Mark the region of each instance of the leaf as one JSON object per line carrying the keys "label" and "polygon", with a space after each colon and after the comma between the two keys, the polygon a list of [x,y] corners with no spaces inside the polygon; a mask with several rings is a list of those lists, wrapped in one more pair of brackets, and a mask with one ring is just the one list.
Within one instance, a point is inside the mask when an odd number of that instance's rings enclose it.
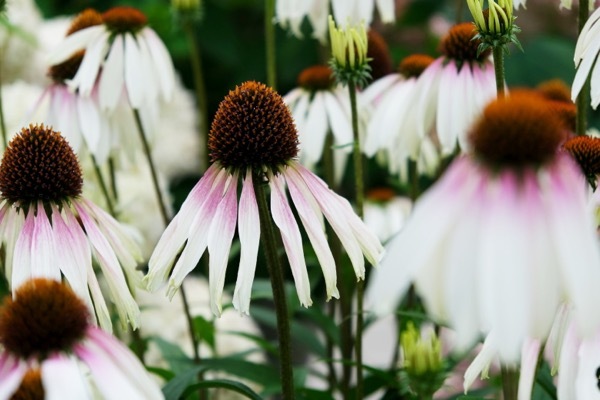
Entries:
{"label": "leaf", "polygon": [[177,375],[165,385],[162,389],[164,395],[166,400],[179,400],[183,394],[190,385],[197,377],[200,372],[206,370],[206,366],[196,366],[181,373]]}
{"label": "leaf", "polygon": [[163,357],[168,364],[173,373],[177,375],[188,370],[189,368],[194,367],[193,360],[184,353],[180,347],[159,337],[150,337],[149,340],[154,341],[157,345]]}
{"label": "leaf", "polygon": [[250,362],[240,358],[228,357],[222,358],[209,358],[200,360],[201,365],[206,367],[207,370],[215,370],[222,371],[240,378],[254,382],[264,387],[279,387],[280,385],[279,373],[273,368],[266,365]]}
{"label": "leaf", "polygon": [[274,344],[260,336],[251,334],[247,332],[237,331],[226,331],[221,333],[233,335],[245,338],[252,341],[264,350],[274,355],[278,355],[278,347]]}
{"label": "leaf", "polygon": [[217,388],[221,388],[236,392],[243,395],[249,399],[258,400],[262,400],[262,397],[260,396],[250,388],[242,383],[231,380],[225,379],[216,379],[214,380],[206,380],[189,385],[183,394],[182,398],[185,398],[192,393],[200,389]]}
{"label": "leaf", "polygon": [[213,353],[216,351],[215,342],[215,330],[214,323],[205,319],[205,318],[199,315],[193,318],[194,330],[199,340],[205,342],[209,346]]}

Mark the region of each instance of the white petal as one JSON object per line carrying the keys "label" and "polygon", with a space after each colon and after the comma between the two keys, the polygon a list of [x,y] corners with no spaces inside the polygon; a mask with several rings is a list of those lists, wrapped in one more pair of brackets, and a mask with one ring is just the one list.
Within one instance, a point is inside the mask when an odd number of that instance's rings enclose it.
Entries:
{"label": "white petal", "polygon": [[275,175],[269,175],[269,185],[271,188],[271,211],[273,220],[280,231],[284,247],[289,261],[297,292],[301,305],[307,307],[311,305],[312,301],[310,297],[310,287],[307,270],[305,262],[300,231],[293,214],[289,206],[284,190],[283,182],[281,182],[279,177]]}
{"label": "white petal", "polygon": [[[331,129],[335,139],[335,144],[339,146],[342,145],[348,145],[353,143],[353,132],[351,122],[350,106],[344,102],[340,101],[341,93],[334,96],[330,95],[324,96],[326,112]],[[352,146],[347,146],[347,151],[351,151]],[[346,101],[346,97],[342,98]]]}
{"label": "white petal", "polygon": [[105,63],[99,83],[99,97],[101,109],[111,111],[115,109],[122,94],[124,81],[124,44],[122,35],[116,35]]}
{"label": "white petal", "polygon": [[233,298],[233,306],[242,313],[249,314],[249,306],[251,294],[252,283],[254,279],[258,253],[260,236],[260,223],[257,203],[253,186],[251,169],[249,169],[244,179],[243,184],[238,213],[238,232],[241,250],[240,261]]}
{"label": "white petal", "polygon": [[32,277],[31,262],[31,246],[34,228],[34,214],[33,210],[29,210],[24,223],[23,227],[18,235],[14,249],[14,260],[17,260],[18,265],[14,266],[13,265],[11,286],[13,290],[18,288],[23,283]]}
{"label": "white petal", "polygon": [[210,303],[212,311],[216,315],[220,315],[222,310],[222,294],[225,281],[225,275],[231,244],[235,231],[237,216],[237,191],[238,177],[236,172],[229,179],[228,186],[224,195],[218,205],[209,230],[207,240],[209,255],[209,281]]}
{"label": "white petal", "polygon": [[107,138],[101,138],[101,129],[100,129],[102,117],[92,98],[86,97],[78,96],[76,102],[78,114],[81,126],[81,132],[88,148],[93,155],[96,156],[102,140]]}
{"label": "white petal", "polygon": [[301,154],[301,159],[308,165],[314,165],[321,159],[323,152],[323,148],[328,131],[326,111],[324,101],[325,94],[318,92],[314,95],[313,101],[310,104],[303,132],[299,131],[299,135]]}
{"label": "white petal", "polygon": [[376,0],[377,8],[379,12],[382,23],[393,23],[395,20],[395,4],[394,0]]}
{"label": "white petal", "polygon": [[142,56],[136,41],[131,33],[125,33],[125,84],[127,91],[129,102],[132,108],[137,109],[141,107],[144,102],[144,95],[146,94],[145,85],[141,72],[146,67],[142,62]]}
{"label": "white petal", "polygon": [[96,80],[101,64],[108,50],[108,41],[110,34],[104,31],[94,39],[87,48],[81,64],[72,80],[68,82],[68,86],[74,89],[78,89],[80,95],[85,97],[89,96],[96,82]]}
{"label": "white petal", "polygon": [[141,34],[146,39],[151,56],[159,78],[159,82],[163,99],[168,102],[171,101],[175,85],[175,75],[173,63],[168,51],[162,41],[152,29],[144,28]]}
{"label": "white petal", "polygon": [[9,356],[7,352],[3,352],[0,356],[0,399],[7,400],[11,398],[13,394],[18,388],[27,370],[27,366],[24,362],[20,362],[16,357]]}
{"label": "white petal", "polygon": [[84,374],[79,368],[77,364],[74,360],[62,355],[54,355],[42,362],[41,369],[41,376],[46,400],[71,400],[92,399],[91,394],[87,387]]}
{"label": "white petal", "polygon": [[494,332],[491,332],[486,338],[478,354],[466,370],[464,376],[464,390],[466,394],[470,387],[477,378],[480,373],[483,378],[487,378],[487,372],[493,359],[496,354],[497,338]]}
{"label": "white petal", "polygon": [[55,65],[63,62],[72,57],[74,53],[87,47],[92,43],[106,31],[105,27],[100,25],[101,26],[92,26],[78,31],[66,37],[54,50],[49,56],[47,61],[49,65]]}
{"label": "white petal", "polygon": [[94,271],[92,265],[88,264],[87,274],[88,280],[88,285],[93,303],[94,303],[95,315],[99,325],[103,330],[109,333],[113,333],[111,316],[106,303]]}
{"label": "white petal", "polygon": [[33,236],[31,244],[31,272],[33,277],[42,277],[60,281],[61,279],[60,268],[56,263],[55,248],[56,244],[52,228],[42,202],[38,202],[37,213],[34,219],[34,223]]}
{"label": "white petal", "polygon": [[528,340],[523,346],[520,370],[518,393],[518,400],[530,400],[532,396],[532,392],[538,361],[538,357],[542,343],[538,340]]}
{"label": "white petal", "polygon": [[[588,76],[600,50],[600,40],[594,40],[585,50],[582,61],[579,65],[573,82],[571,92],[573,101],[575,101],[577,96],[581,90]],[[589,37],[597,37],[600,33],[600,24],[596,23],[593,28],[594,32],[590,32],[591,36]]]}

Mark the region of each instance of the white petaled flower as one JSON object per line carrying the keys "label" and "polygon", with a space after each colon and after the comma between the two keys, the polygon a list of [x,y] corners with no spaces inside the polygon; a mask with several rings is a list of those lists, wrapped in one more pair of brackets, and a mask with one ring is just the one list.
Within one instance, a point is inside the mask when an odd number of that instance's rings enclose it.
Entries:
{"label": "white petaled flower", "polygon": [[68,83],[69,87],[77,90],[81,96],[91,96],[96,89],[100,107],[110,112],[116,110],[124,91],[129,105],[136,110],[145,106],[155,110],[158,100],[170,101],[173,93],[174,83],[174,70],[171,58],[165,46],[155,32],[147,26],[147,18],[139,10],[129,7],[115,7],[102,14],[103,24],[86,27],[68,36],[61,45],[56,48],[50,58],[50,64],[54,65],[63,62],[80,50],[86,50],[77,73]]}
{"label": "white petaled flower", "polygon": [[577,71],[572,86],[572,100],[575,101],[589,76],[591,84],[591,105],[595,110],[600,102],[600,64],[597,60],[600,49],[600,7],[591,15],[585,24],[578,38],[575,50],[574,60]]}
{"label": "white petaled flower", "polygon": [[376,189],[371,189],[366,195],[364,207],[364,220],[366,225],[375,232],[381,241],[385,242],[399,232],[409,214],[412,207],[412,203],[409,198],[397,196],[390,188],[378,188]]}
{"label": "white petaled flower", "polygon": [[59,280],[64,276],[74,290],[87,304],[102,328],[110,330],[112,326],[108,309],[93,268],[92,260],[96,261],[106,279],[112,300],[115,304],[122,324],[130,323],[135,329],[138,325],[139,309],[129,290],[140,285],[141,275],[136,269],[140,256],[138,247],[113,217],[81,195],[83,180],[78,160],[71,147],[60,134],[46,127],[30,125],[12,139],[3,155],[0,171],[0,238],[4,246],[4,264],[6,277],[12,288],[16,288],[31,277],[47,277]]}
{"label": "white petaled flower", "polygon": [[407,57],[401,62],[398,73],[386,75],[368,86],[361,95],[362,100],[371,106],[372,110],[370,114],[366,138],[364,142],[363,151],[367,156],[372,157],[378,152],[383,153],[391,173],[403,172],[405,168],[407,159],[421,160],[422,169],[430,169],[429,155],[431,148],[436,153],[436,146],[432,140],[434,132],[427,132],[426,136],[422,137],[417,134],[417,120],[414,115],[414,102],[419,95],[417,82],[419,77],[434,60],[427,55],[416,54]]}
{"label": "white petaled flower", "polygon": [[15,290],[13,298],[6,298],[0,312],[0,399],[7,400],[18,394],[21,389],[25,393],[37,393],[42,398],[52,399],[57,398],[90,399],[97,398],[92,394],[97,390],[104,399],[164,399],[163,394],[157,384],[151,379],[141,363],[129,349],[109,334],[92,325],[89,311],[83,301],[66,285],[50,279],[36,278],[25,282]]}
{"label": "white petaled flower", "polygon": [[477,56],[478,41],[472,39],[476,34],[473,23],[463,23],[454,26],[442,40],[440,46],[443,56],[438,58],[425,69],[419,77],[414,91],[416,95],[409,110],[403,113],[415,119],[416,128],[406,133],[408,135],[416,135],[420,138],[427,136],[434,128],[443,154],[450,154],[455,151],[457,144],[464,151],[468,150],[467,130],[480,114],[485,105],[496,96],[496,89],[494,68],[487,51]]}
{"label": "white petaled flower", "polygon": [[[323,181],[295,160],[298,152],[298,138],[292,117],[282,98],[270,88],[257,82],[246,82],[230,92],[221,103],[213,122],[209,139],[209,146],[213,163],[192,191],[173,220],[166,229],[150,259],[148,275],[144,279],[150,291],[156,290],[168,282],[168,295],[172,297],[187,274],[193,270],[205,249],[209,252],[209,281],[211,309],[216,316],[221,314],[221,301],[230,248],[237,224],[241,248],[240,263],[233,299],[234,308],[248,314],[252,284],[254,277],[261,230],[254,185],[268,185],[270,189],[270,202],[273,221],[279,229],[292,272],[300,302],[304,306],[311,305],[310,285],[303,250],[300,229],[286,195],[286,186],[322,268],[328,297],[338,297],[335,263],[325,235],[323,216],[330,224],[348,253],[357,277],[364,278],[364,256],[373,264],[379,260],[383,250],[378,240],[354,213],[348,201],[331,191]],[[238,207],[237,186],[241,178],[242,189]]]}
{"label": "white petaled flower", "polygon": [[285,28],[289,28],[296,37],[302,37],[301,27],[305,17],[308,19],[313,29],[313,36],[323,42],[327,40],[328,25],[327,18],[329,14],[330,4],[333,11],[333,15],[338,26],[357,25],[363,21],[368,27],[372,21],[376,7],[383,23],[391,23],[395,21],[395,2],[391,0],[277,0],[276,7],[276,21]]}
{"label": "white petaled flower", "polygon": [[517,362],[525,339],[545,341],[560,303],[566,299],[575,307],[574,315],[578,326],[586,336],[600,327],[600,315],[594,311],[600,299],[596,284],[600,278],[600,257],[594,224],[589,210],[585,180],[579,167],[566,152],[557,150],[564,137],[560,118],[549,110],[545,101],[538,96],[515,94],[491,103],[470,132],[472,153],[457,159],[438,182],[417,201],[412,214],[401,231],[388,245],[388,254],[371,280],[368,292],[370,303],[380,311],[393,309],[412,281],[422,298],[430,315],[449,324],[456,331],[462,347],[470,346],[482,333],[495,332],[498,338],[497,348],[501,363]]}
{"label": "white petaled flower", "polygon": [[336,181],[340,180],[345,169],[347,158],[353,144],[350,104],[346,90],[340,85],[335,85],[331,69],[326,66],[317,65],[303,70],[299,76],[298,81],[299,86],[288,93],[283,99],[289,106],[297,128],[300,145],[299,159],[302,164],[312,169],[323,157],[323,153],[329,150],[325,148],[327,136],[332,134],[333,140],[330,145],[336,146],[333,152],[335,159],[335,173]]}

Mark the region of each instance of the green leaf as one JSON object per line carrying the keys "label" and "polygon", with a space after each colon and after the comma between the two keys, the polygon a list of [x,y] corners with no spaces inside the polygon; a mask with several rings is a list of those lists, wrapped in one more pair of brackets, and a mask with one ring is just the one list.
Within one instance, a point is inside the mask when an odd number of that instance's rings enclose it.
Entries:
{"label": "green leaf", "polygon": [[159,337],[150,337],[149,340],[154,341],[159,348],[163,357],[168,364],[173,373],[177,375],[188,370],[190,368],[195,366],[193,360],[186,355],[181,349],[180,347]]}
{"label": "green leaf", "polygon": [[200,372],[206,370],[206,366],[196,366],[181,373],[177,375],[165,385],[162,389],[164,395],[166,400],[179,400],[183,394],[190,385],[197,377]]}
{"label": "green leaf", "polygon": [[246,332],[238,331],[226,331],[221,333],[233,335],[245,338],[255,343],[261,348],[266,351],[274,355],[278,355],[278,346],[266,340],[261,336],[251,334]]}
{"label": "green leaf", "polygon": [[213,321],[206,320],[203,316],[198,315],[193,318],[194,330],[199,340],[205,342],[210,348],[214,353],[216,349],[215,344],[215,329]]}
{"label": "green leaf", "polygon": [[254,382],[264,387],[280,387],[279,373],[273,368],[266,365],[250,362],[240,358],[230,357],[225,357],[223,358],[212,358],[202,359],[200,363],[208,370],[215,370],[222,371],[240,378]]}
{"label": "green leaf", "polygon": [[207,380],[195,383],[187,387],[187,388],[184,392],[182,397],[185,398],[192,393],[199,389],[218,388],[227,389],[241,394],[250,399],[257,400],[262,400],[262,397],[260,396],[250,388],[242,383],[231,380],[225,379],[217,379],[213,380]]}

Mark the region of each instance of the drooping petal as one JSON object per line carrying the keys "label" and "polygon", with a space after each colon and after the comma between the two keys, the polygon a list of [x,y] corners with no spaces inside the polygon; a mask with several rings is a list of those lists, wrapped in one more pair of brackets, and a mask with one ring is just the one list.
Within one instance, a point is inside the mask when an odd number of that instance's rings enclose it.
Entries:
{"label": "drooping petal", "polygon": [[105,63],[102,72],[99,82],[99,103],[103,110],[113,111],[116,107],[123,91],[124,77],[124,44],[122,35],[116,35]]}
{"label": "drooping petal", "polygon": [[34,224],[33,235],[31,243],[31,273],[33,277],[43,277],[60,281],[61,277],[60,269],[56,262],[55,250],[56,246],[55,235],[41,200],[37,205],[37,212],[34,218]]}
{"label": "drooping petal", "polygon": [[106,30],[104,26],[99,25],[86,28],[78,31],[66,37],[54,50],[48,57],[48,65],[54,65],[62,63],[71,57],[74,53],[87,47],[94,42],[97,37],[106,32]]}
{"label": "drooping petal", "polygon": [[278,176],[270,174],[268,178],[271,189],[271,211],[273,220],[280,231],[284,247],[289,261],[297,292],[301,305],[307,307],[311,305],[312,301],[310,295],[310,287],[302,244],[302,240],[298,225],[290,208],[285,193],[283,183]]}
{"label": "drooping petal", "polygon": [[321,158],[326,137],[328,133],[327,118],[325,110],[324,99],[325,94],[318,92],[314,96],[313,100],[310,104],[306,121],[303,132],[299,132],[299,136],[301,153],[301,158],[307,165],[311,166],[317,163]]}
{"label": "drooping petal", "polygon": [[541,347],[541,342],[536,339],[532,340],[528,340],[524,343],[522,351],[518,392],[518,400],[530,400],[532,396],[532,392],[538,361],[538,357]]}
{"label": "drooping petal", "polygon": [[51,356],[42,363],[41,368],[41,376],[46,400],[77,400],[93,398],[87,386],[86,379],[83,371],[81,371],[75,360],[60,354],[56,354]]}
{"label": "drooping petal", "polygon": [[158,76],[162,96],[165,101],[170,102],[174,91],[175,83],[175,75],[173,63],[168,51],[162,41],[153,30],[149,28],[146,28],[142,30],[141,34],[146,40],[150,54]]}
{"label": "drooping petal", "polygon": [[[325,106],[328,112],[326,112],[331,129],[335,139],[335,144],[339,146],[347,145],[353,143],[353,136],[350,115],[350,106],[346,97],[341,97],[341,93],[336,95],[327,95],[323,97]],[[352,148],[348,145],[348,152]]]}
{"label": "drooping petal", "polygon": [[24,282],[32,277],[31,262],[31,246],[35,224],[33,209],[28,211],[25,222],[21,230],[18,235],[14,249],[14,256],[13,260],[18,260],[18,265],[13,266],[12,272],[11,287],[14,289],[18,288]]}
{"label": "drooping petal", "polygon": [[234,236],[237,217],[237,191],[238,177],[236,172],[229,177],[228,185],[225,189],[225,193],[218,205],[209,230],[207,239],[207,243],[209,254],[209,286],[211,310],[215,315],[220,316],[222,311],[222,294],[225,281],[225,276],[231,244]]}
{"label": "drooping petal", "polygon": [[464,390],[466,394],[476,378],[481,374],[482,378],[488,378],[488,371],[492,361],[497,351],[497,338],[495,333],[491,332],[487,336],[477,356],[473,360],[465,372],[464,377]]}
{"label": "drooping petal", "polygon": [[147,67],[141,63],[142,58],[138,44],[131,33],[126,33],[124,42],[125,46],[125,84],[127,91],[129,102],[132,108],[138,109],[143,105],[146,92],[145,87],[145,81],[141,75],[140,71]]}
{"label": "drooping petal", "polygon": [[393,23],[395,20],[395,2],[392,0],[376,0],[377,7],[382,23]]}
{"label": "drooping petal", "polygon": [[76,74],[71,81],[67,82],[68,86],[73,89],[77,89],[80,95],[86,97],[90,95],[96,81],[100,67],[108,49],[108,40],[110,35],[108,31],[103,31],[96,36],[86,49],[85,54]]}
{"label": "drooping petal", "polygon": [[[558,368],[557,389],[557,394],[559,399],[578,399],[577,394],[576,380],[578,375],[578,366],[579,362],[578,358],[579,354],[579,349],[581,342],[577,336],[577,330],[575,325],[571,324],[566,333],[563,342],[560,354],[560,363]],[[588,372],[592,374],[596,371],[593,370]]]}
{"label": "drooping petal", "polygon": [[101,121],[102,117],[93,99],[89,97],[78,96],[76,99],[77,114],[79,117],[81,124],[81,133],[85,141],[88,148],[93,155],[97,157],[98,152],[101,145],[100,144],[104,138],[101,137]]}
{"label": "drooping petal", "polygon": [[157,383],[151,379],[140,362],[126,347],[111,336],[92,326],[87,332],[87,340],[82,344],[75,345],[74,353],[85,362],[98,389],[106,399],[146,400],[163,399],[164,397]]}
{"label": "drooping petal", "polygon": [[105,331],[109,333],[113,332],[111,316],[107,306],[99,284],[95,274],[95,272],[91,264],[88,264],[87,274],[88,280],[88,285],[93,303],[94,304],[95,316],[99,326]]}
{"label": "drooping petal", "polygon": [[[325,280],[328,301],[332,297],[339,298],[339,293],[337,287],[337,279],[335,262],[321,223],[321,215],[316,214],[314,208],[309,204],[309,200],[304,197],[301,191],[297,186],[294,179],[290,179],[286,179],[291,197],[311,243],[314,249],[322,269]],[[283,175],[287,178],[285,170]]]}
{"label": "drooping petal", "polygon": [[6,352],[0,355],[0,399],[10,399],[12,395],[18,388],[27,369],[26,364],[15,357],[11,356]]}
{"label": "drooping petal", "polygon": [[252,285],[255,273],[258,253],[261,230],[257,203],[253,186],[251,169],[248,169],[244,178],[238,213],[238,232],[240,243],[240,261],[233,298],[233,304],[236,309],[242,313],[249,314],[249,307]]}

